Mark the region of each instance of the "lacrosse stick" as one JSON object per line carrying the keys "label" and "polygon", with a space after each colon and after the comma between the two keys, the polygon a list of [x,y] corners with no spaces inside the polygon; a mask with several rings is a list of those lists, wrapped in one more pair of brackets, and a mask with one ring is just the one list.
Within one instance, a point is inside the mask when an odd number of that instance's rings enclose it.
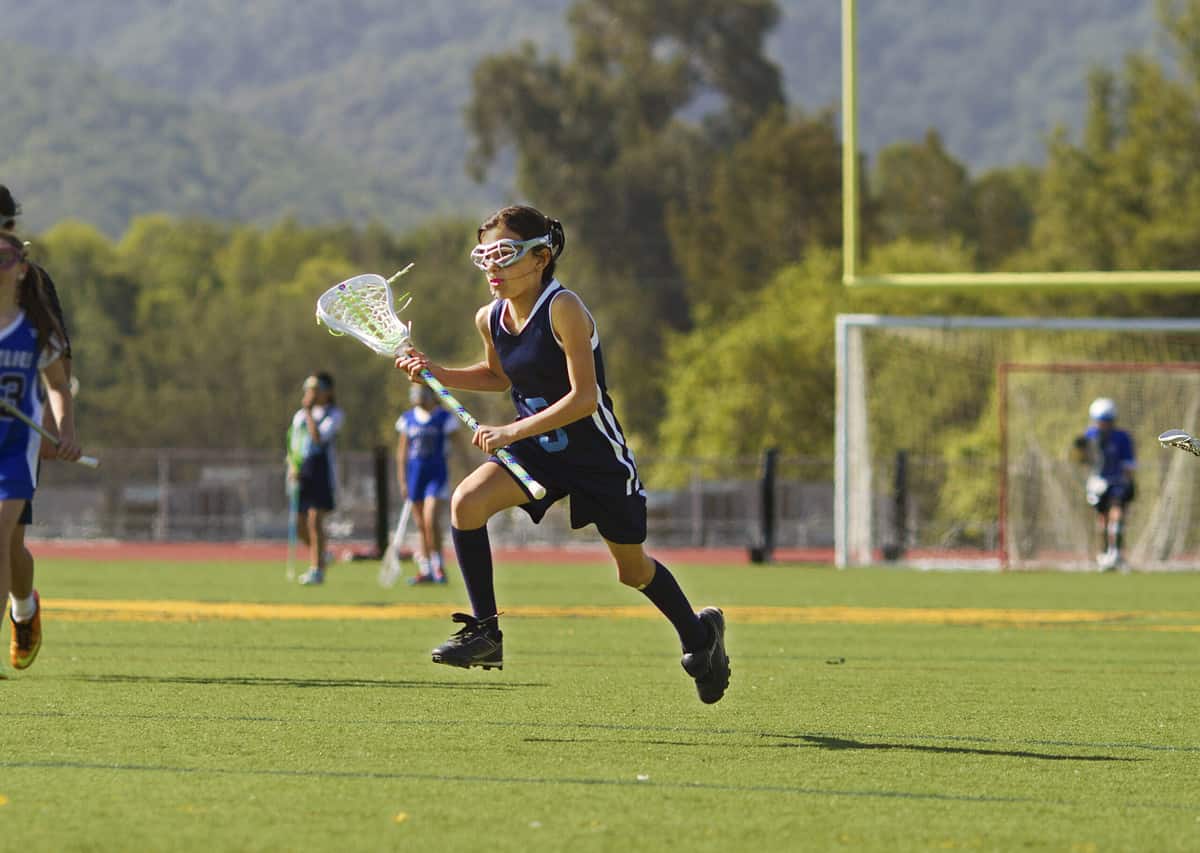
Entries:
{"label": "lacrosse stick", "polygon": [[285,577],[289,581],[294,581],[296,577],[295,560],[298,536],[299,490],[299,483],[289,477],[287,481],[287,490],[289,503],[288,516],[288,535],[286,569]]}
{"label": "lacrosse stick", "polygon": [[1200,441],[1185,431],[1177,429],[1170,429],[1160,434],[1158,439],[1162,447],[1172,447],[1187,451],[1200,457]]}
{"label": "lacrosse stick", "polygon": [[[6,414],[16,418],[24,423],[56,447],[62,446],[59,438],[36,422],[6,399],[0,397],[0,411]],[[101,462],[94,457],[84,455],[74,462],[92,468],[97,468]]]}
{"label": "lacrosse stick", "polygon": [[[409,347],[411,325],[400,321],[397,316],[411,301],[409,294],[404,294],[398,309],[394,308],[390,285],[413,268],[411,263],[387,280],[376,274],[359,275],[332,287],[318,299],[316,313],[317,321],[326,325],[333,335],[349,334],[377,353],[392,358],[398,357]],[[473,433],[479,429],[479,424],[465,408],[436,378],[428,369],[422,369],[419,374],[421,379],[460,419]],[[536,499],[544,498],[546,491],[505,448],[499,448],[495,454]]]}
{"label": "lacrosse stick", "polygon": [[402,566],[401,561],[403,554],[401,548],[411,515],[412,505],[411,500],[405,500],[402,511],[390,542],[382,557],[382,562],[378,577],[378,582],[381,587],[389,588],[394,585],[402,573]]}

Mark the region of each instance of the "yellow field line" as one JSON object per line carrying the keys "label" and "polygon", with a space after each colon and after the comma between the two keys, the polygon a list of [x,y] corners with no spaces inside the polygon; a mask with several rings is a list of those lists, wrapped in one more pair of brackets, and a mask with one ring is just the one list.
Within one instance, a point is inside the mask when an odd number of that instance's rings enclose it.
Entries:
{"label": "yellow field line", "polygon": [[[1177,624],[1182,622],[1200,623],[1200,613],[1177,611],[1050,610],[987,608],[912,608],[844,606],[761,606],[731,606],[723,609],[730,620],[740,623],[787,624],[858,624],[1035,626],[1104,625],[1149,628],[1146,622],[1172,621],[1176,624],[1152,626],[1161,630],[1200,630],[1200,626]],[[48,618],[65,621],[131,621],[274,620],[369,621],[443,618],[455,607],[442,603],[411,603],[376,605],[303,604],[156,600],[47,599],[44,604]],[[559,606],[517,605],[503,608],[506,617],[547,618],[658,619],[663,617],[651,606]]]}

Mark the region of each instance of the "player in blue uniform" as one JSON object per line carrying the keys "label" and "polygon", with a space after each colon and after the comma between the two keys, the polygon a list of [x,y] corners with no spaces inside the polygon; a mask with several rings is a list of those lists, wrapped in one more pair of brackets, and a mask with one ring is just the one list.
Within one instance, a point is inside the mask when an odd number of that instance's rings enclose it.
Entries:
{"label": "player in blue uniform", "polygon": [[297,532],[302,543],[310,550],[310,568],[298,581],[305,585],[318,585],[324,582],[327,563],[325,520],[328,513],[335,508],[336,480],[336,464],[334,440],[343,423],[343,412],[335,403],[333,378],[323,371],[305,379],[301,408],[294,415],[289,429],[288,446],[289,474],[298,484],[297,510],[300,517]]}
{"label": "player in blue uniform", "polygon": [[426,366],[447,387],[479,391],[511,391],[518,419],[505,425],[481,425],[472,442],[489,454],[506,447],[548,492],[537,501],[494,456],[470,474],[454,490],[451,506],[452,538],[474,615],[453,614],[463,628],[432,653],[434,662],[464,667],[501,668],[503,659],[487,520],[504,509],[519,505],[537,523],[552,503],[569,496],[572,527],[595,523],[615,562],[621,582],[643,592],[675,626],[683,649],[682,663],[704,703],[718,702],[728,686],[730,671],[724,641],[724,616],[718,608],[708,607],[696,614],[669,569],[645,554],[646,502],[633,453],[628,447],[607,390],[597,326],[581,299],[554,279],[555,263],[566,242],[561,224],[526,205],[503,208],[481,223],[472,259],[485,275],[494,301],[478,310],[475,320],[485,348],[482,360],[465,368],[453,369],[431,364],[424,354],[413,350],[395,361],[415,381]]}
{"label": "player in blue uniform", "polygon": [[[47,400],[54,417],[60,442],[54,453],[55,457],[74,461],[82,455],[76,440],[69,379],[61,357],[66,345],[64,334],[48,303],[44,283],[36,270],[28,288],[22,285],[31,271],[23,241],[10,231],[0,231],[0,395],[35,422],[41,423]],[[41,436],[20,420],[0,412],[0,601],[8,600],[11,592],[14,535],[21,517],[36,488],[38,460],[42,443]]]}
{"label": "player in blue uniform", "polygon": [[1129,433],[1115,427],[1117,411],[1114,401],[1108,398],[1096,398],[1089,407],[1090,424],[1085,433],[1077,437],[1074,444],[1076,461],[1091,466],[1086,485],[1086,500],[1096,509],[1103,548],[1097,558],[1099,569],[1107,571],[1125,567],[1122,552],[1126,511],[1126,506],[1133,501],[1135,494],[1134,474],[1136,463],[1133,440]]}
{"label": "player in blue uniform", "polygon": [[436,395],[424,385],[414,385],[409,395],[414,407],[403,413],[396,423],[396,429],[399,434],[396,457],[403,497],[412,503],[412,514],[420,531],[421,547],[416,556],[418,574],[409,580],[409,584],[446,583],[442,556],[441,529],[438,522],[439,507],[448,495],[449,468],[448,461],[448,439],[459,427],[459,420],[439,405]]}
{"label": "player in blue uniform", "polygon": [[[12,535],[10,551],[12,564],[9,615],[12,625],[10,645],[10,662],[15,669],[25,669],[32,665],[40,649],[42,638],[40,598],[34,584],[34,559],[25,542],[26,529],[33,521],[33,501],[29,500]],[[54,282],[45,269],[27,259],[28,270],[20,283],[20,299],[28,300],[34,298],[40,288],[44,294],[47,306],[59,324],[65,345],[61,357],[69,379],[71,375],[71,345],[62,308]],[[0,230],[14,232],[21,207],[6,186],[0,184]],[[42,425],[52,432],[56,429],[53,413],[47,409]],[[53,458],[55,451],[50,442],[42,442],[41,458]]]}

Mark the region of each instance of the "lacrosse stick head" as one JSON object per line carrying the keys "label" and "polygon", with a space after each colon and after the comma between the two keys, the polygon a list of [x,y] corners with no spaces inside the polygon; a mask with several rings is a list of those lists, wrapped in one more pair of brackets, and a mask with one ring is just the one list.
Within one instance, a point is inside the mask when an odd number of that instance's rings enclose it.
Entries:
{"label": "lacrosse stick head", "polygon": [[395,307],[389,283],[404,273],[406,269],[389,281],[376,274],[359,275],[331,287],[318,299],[316,313],[318,323],[322,323],[335,335],[347,334],[354,337],[374,351],[382,355],[393,357],[408,349],[411,324],[402,322],[396,315],[412,301],[408,294],[401,295],[399,307]]}
{"label": "lacrosse stick head", "polygon": [[1173,447],[1187,451],[1200,457],[1200,443],[1188,432],[1178,429],[1169,429],[1159,435],[1158,440],[1163,447]]}

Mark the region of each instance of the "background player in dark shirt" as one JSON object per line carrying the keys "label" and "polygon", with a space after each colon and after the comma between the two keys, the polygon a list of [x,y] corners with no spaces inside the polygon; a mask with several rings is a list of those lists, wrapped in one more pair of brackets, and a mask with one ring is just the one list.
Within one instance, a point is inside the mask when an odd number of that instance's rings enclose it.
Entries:
{"label": "background player in dark shirt", "polygon": [[532,208],[521,206],[500,209],[479,227],[472,260],[484,272],[493,301],[476,312],[476,326],[485,346],[482,361],[457,370],[431,364],[423,353],[412,351],[395,362],[415,380],[426,367],[447,387],[481,391],[511,391],[518,418],[504,425],[480,425],[472,442],[489,454],[506,447],[547,490],[545,498],[535,500],[495,456],[472,472],[456,488],[451,501],[452,538],[474,614],[453,615],[465,627],[432,653],[435,662],[459,666],[502,667],[502,634],[499,630],[487,520],[504,509],[520,505],[537,523],[552,503],[569,496],[572,527],[595,523],[615,562],[621,582],[642,591],[676,627],[684,653],[682,663],[706,704],[720,700],[730,680],[722,611],[711,607],[696,614],[668,568],[645,554],[646,502],[633,454],[627,445],[607,391],[598,328],[581,299],[554,279],[555,262],[566,242],[561,224]]}

